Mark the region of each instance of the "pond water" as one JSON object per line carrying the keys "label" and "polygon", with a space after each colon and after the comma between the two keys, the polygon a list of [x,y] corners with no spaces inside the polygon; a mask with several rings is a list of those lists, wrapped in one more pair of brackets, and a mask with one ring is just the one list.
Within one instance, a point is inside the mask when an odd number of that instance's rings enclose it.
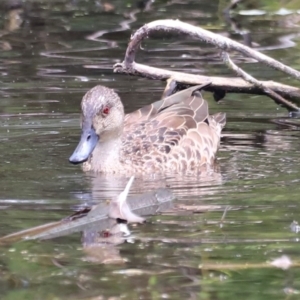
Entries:
{"label": "pond water", "polygon": [[[131,226],[132,239],[108,249],[114,261],[104,263],[97,249],[85,249],[79,233],[45,241],[24,241],[1,246],[0,257],[0,299],[230,299],[241,296],[247,299],[298,299],[300,291],[299,270],[300,253],[298,228],[291,230],[290,223],[300,220],[299,196],[300,190],[300,134],[297,120],[288,118],[288,112],[264,96],[229,94],[219,103],[214,102],[212,95],[206,92],[204,96],[209,102],[211,113],[222,111],[227,113],[227,123],[218,156],[219,171],[202,177],[176,175],[163,178],[156,176],[135,180],[131,193],[138,194],[160,187],[170,186],[177,198],[176,203],[185,208],[175,213],[165,213],[150,217],[145,225]],[[145,9],[140,9],[147,1],[66,1],[23,1],[23,7],[8,11],[6,6],[0,5],[0,71],[1,75],[0,102],[0,156],[1,160],[0,181],[1,236],[66,217],[79,207],[95,204],[117,195],[124,187],[128,179],[116,176],[103,176],[83,173],[79,166],[70,165],[68,159],[79,139],[80,100],[86,91],[97,84],[113,87],[119,92],[128,112],[159,99],[165,85],[161,82],[112,73],[113,64],[122,61],[131,33],[142,25],[155,19],[176,18],[220,33],[239,41],[244,40],[226,21],[222,13],[227,1],[157,1],[149,3]],[[220,61],[216,50],[207,45],[181,37],[171,36],[146,40],[138,54],[138,62],[197,74],[234,76]],[[299,70],[300,59],[297,15],[280,15],[264,7],[256,7],[262,14],[249,11],[247,5],[241,14],[234,16],[250,32],[253,40],[267,54]],[[240,55],[234,55],[234,60],[253,75],[268,80],[274,80],[297,85],[295,81],[280,73],[258,64],[244,60]],[[272,267],[269,262],[284,255],[288,256],[295,265],[287,270]]]}

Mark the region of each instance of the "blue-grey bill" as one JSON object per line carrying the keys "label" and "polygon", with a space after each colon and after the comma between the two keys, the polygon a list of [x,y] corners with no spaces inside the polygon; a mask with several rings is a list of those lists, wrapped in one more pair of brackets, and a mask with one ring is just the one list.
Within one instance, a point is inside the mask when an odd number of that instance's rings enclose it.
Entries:
{"label": "blue-grey bill", "polygon": [[77,164],[85,162],[89,157],[98,143],[99,138],[94,129],[92,128],[88,128],[90,129],[83,130],[82,132],[80,141],[78,145],[72,155],[70,156],[69,161],[70,162],[74,164]]}

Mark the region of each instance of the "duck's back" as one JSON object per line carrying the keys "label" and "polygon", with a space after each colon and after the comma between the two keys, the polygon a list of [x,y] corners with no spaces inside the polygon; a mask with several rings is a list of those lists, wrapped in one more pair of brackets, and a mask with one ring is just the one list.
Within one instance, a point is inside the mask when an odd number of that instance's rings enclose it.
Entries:
{"label": "duck's back", "polygon": [[208,104],[202,97],[198,87],[190,88],[140,109],[125,116],[124,133],[122,139],[122,144],[121,159],[122,163],[130,166],[138,171],[145,172],[158,170],[165,171],[194,170],[204,165],[213,165],[215,159],[215,155],[219,145],[221,131],[225,124],[225,114],[219,113],[213,116],[209,116],[208,111]]}

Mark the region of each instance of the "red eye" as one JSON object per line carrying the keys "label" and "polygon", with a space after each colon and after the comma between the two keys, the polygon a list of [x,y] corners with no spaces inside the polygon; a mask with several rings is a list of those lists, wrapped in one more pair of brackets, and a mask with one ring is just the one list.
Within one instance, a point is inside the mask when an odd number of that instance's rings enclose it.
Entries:
{"label": "red eye", "polygon": [[105,106],[102,110],[102,112],[104,115],[108,115],[110,110],[110,108],[106,106],[106,108]]}

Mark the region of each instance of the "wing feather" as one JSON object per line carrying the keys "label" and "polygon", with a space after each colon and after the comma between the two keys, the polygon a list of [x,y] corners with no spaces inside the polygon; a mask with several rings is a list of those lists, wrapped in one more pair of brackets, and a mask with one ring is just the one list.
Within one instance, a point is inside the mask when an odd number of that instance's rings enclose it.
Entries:
{"label": "wing feather", "polygon": [[169,169],[184,170],[189,167],[195,167],[207,163],[212,163],[219,144],[220,133],[226,121],[225,114],[220,113],[212,116],[209,116],[207,103],[198,91],[202,86],[197,86],[185,90],[146,106],[132,113],[126,115],[123,138],[122,157],[146,168],[167,167]]}

